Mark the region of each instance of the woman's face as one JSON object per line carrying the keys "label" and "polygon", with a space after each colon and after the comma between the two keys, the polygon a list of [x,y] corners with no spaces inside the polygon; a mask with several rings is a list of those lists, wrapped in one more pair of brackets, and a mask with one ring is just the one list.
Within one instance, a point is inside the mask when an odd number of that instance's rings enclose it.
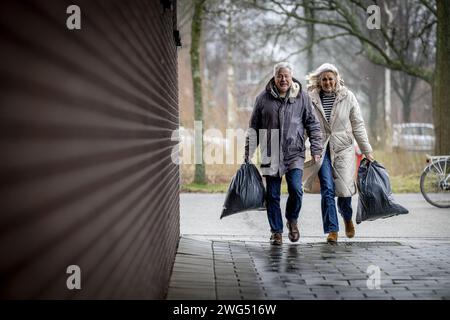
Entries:
{"label": "woman's face", "polygon": [[325,72],[321,75],[320,86],[321,84],[321,89],[326,92],[331,92],[335,90],[336,85],[335,74],[332,72]]}

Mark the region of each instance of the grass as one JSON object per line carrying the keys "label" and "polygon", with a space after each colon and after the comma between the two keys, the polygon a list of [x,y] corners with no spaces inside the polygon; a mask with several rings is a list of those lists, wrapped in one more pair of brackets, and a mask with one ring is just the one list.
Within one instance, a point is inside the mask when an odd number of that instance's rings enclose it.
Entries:
{"label": "grass", "polygon": [[[408,175],[406,176],[390,176],[391,187],[393,193],[420,193],[420,188],[419,183],[420,179],[420,175]],[[227,192],[228,188],[228,184],[221,183],[213,184],[199,184],[192,183],[188,184],[183,184],[181,187],[181,192],[196,193],[223,193]],[[281,193],[287,194],[287,187],[286,182],[283,178],[283,182],[281,185]]]}
{"label": "grass", "polygon": [[398,176],[390,177],[391,186],[393,193],[420,193],[420,175],[408,175],[406,176]]}
{"label": "grass", "polygon": [[189,184],[183,184],[181,187],[181,192],[192,193],[223,193],[227,192],[228,188],[228,184],[196,184],[193,183]]}
{"label": "grass", "polygon": [[[229,185],[230,184],[196,184],[193,183],[189,184],[183,184],[181,187],[181,192],[190,193],[226,193],[228,189]],[[286,181],[283,181],[282,186],[282,193],[287,194],[287,186],[285,182]]]}
{"label": "grass", "polygon": [[[401,152],[389,152],[382,150],[376,150],[374,153],[375,159],[386,168],[390,176],[391,186],[393,193],[420,193],[419,181],[421,173],[426,164],[425,160],[426,158],[424,153]],[[226,193],[231,179],[239,167],[239,163],[234,165],[206,165],[206,171],[208,183],[203,185],[190,183],[193,179],[194,173],[194,165],[183,165],[181,168],[182,183],[181,192],[204,193]],[[287,186],[283,178],[282,189],[282,193],[287,194]]]}
{"label": "grass", "polygon": [[426,156],[424,153],[404,152],[388,152],[381,150],[375,150],[374,155],[375,159],[386,168],[389,174],[394,177],[405,177],[420,176],[423,169],[426,165]]}
{"label": "grass", "polygon": [[[419,187],[420,175],[408,175],[406,176],[390,176],[391,187],[394,194],[397,193],[420,193],[420,185]],[[181,192],[190,193],[226,193],[228,189],[229,184],[195,184],[183,184],[181,188]],[[286,183],[283,178],[282,189],[282,193],[287,195],[287,187]]]}

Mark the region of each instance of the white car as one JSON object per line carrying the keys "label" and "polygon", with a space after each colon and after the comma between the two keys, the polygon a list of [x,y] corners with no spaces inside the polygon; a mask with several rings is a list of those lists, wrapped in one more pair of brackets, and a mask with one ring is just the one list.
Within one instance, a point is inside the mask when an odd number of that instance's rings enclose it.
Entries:
{"label": "white car", "polygon": [[434,150],[435,141],[434,128],[433,124],[427,123],[403,123],[399,124],[393,124],[393,139],[392,144],[395,150],[419,151],[430,151]]}

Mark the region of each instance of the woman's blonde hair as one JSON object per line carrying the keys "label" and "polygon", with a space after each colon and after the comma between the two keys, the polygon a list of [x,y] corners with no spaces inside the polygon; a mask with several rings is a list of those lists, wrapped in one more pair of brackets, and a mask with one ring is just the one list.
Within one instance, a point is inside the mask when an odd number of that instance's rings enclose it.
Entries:
{"label": "woman's blonde hair", "polygon": [[319,90],[320,92],[321,87],[321,83],[322,77],[325,72],[332,72],[335,76],[335,81],[336,83],[335,88],[335,92],[340,91],[344,86],[344,82],[340,75],[338,70],[333,64],[329,63],[325,63],[320,66],[314,71],[310,73],[305,77],[308,82],[307,87],[308,91]]}

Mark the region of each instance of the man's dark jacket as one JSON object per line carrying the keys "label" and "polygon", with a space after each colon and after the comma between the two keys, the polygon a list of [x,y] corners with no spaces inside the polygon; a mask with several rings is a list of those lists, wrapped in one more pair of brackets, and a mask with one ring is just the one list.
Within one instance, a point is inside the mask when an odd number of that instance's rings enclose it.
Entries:
{"label": "man's dark jacket", "polygon": [[280,97],[273,78],[268,83],[264,91],[257,96],[249,124],[249,130],[246,141],[245,152],[246,159],[250,158],[261,141],[261,170],[263,175],[276,176],[280,177],[288,171],[297,168],[303,170],[305,155],[305,131],[310,140],[311,148],[311,156],[322,154],[322,137],[320,124],[311,105],[310,99],[307,93],[303,91],[300,83],[295,78],[285,98]]}

